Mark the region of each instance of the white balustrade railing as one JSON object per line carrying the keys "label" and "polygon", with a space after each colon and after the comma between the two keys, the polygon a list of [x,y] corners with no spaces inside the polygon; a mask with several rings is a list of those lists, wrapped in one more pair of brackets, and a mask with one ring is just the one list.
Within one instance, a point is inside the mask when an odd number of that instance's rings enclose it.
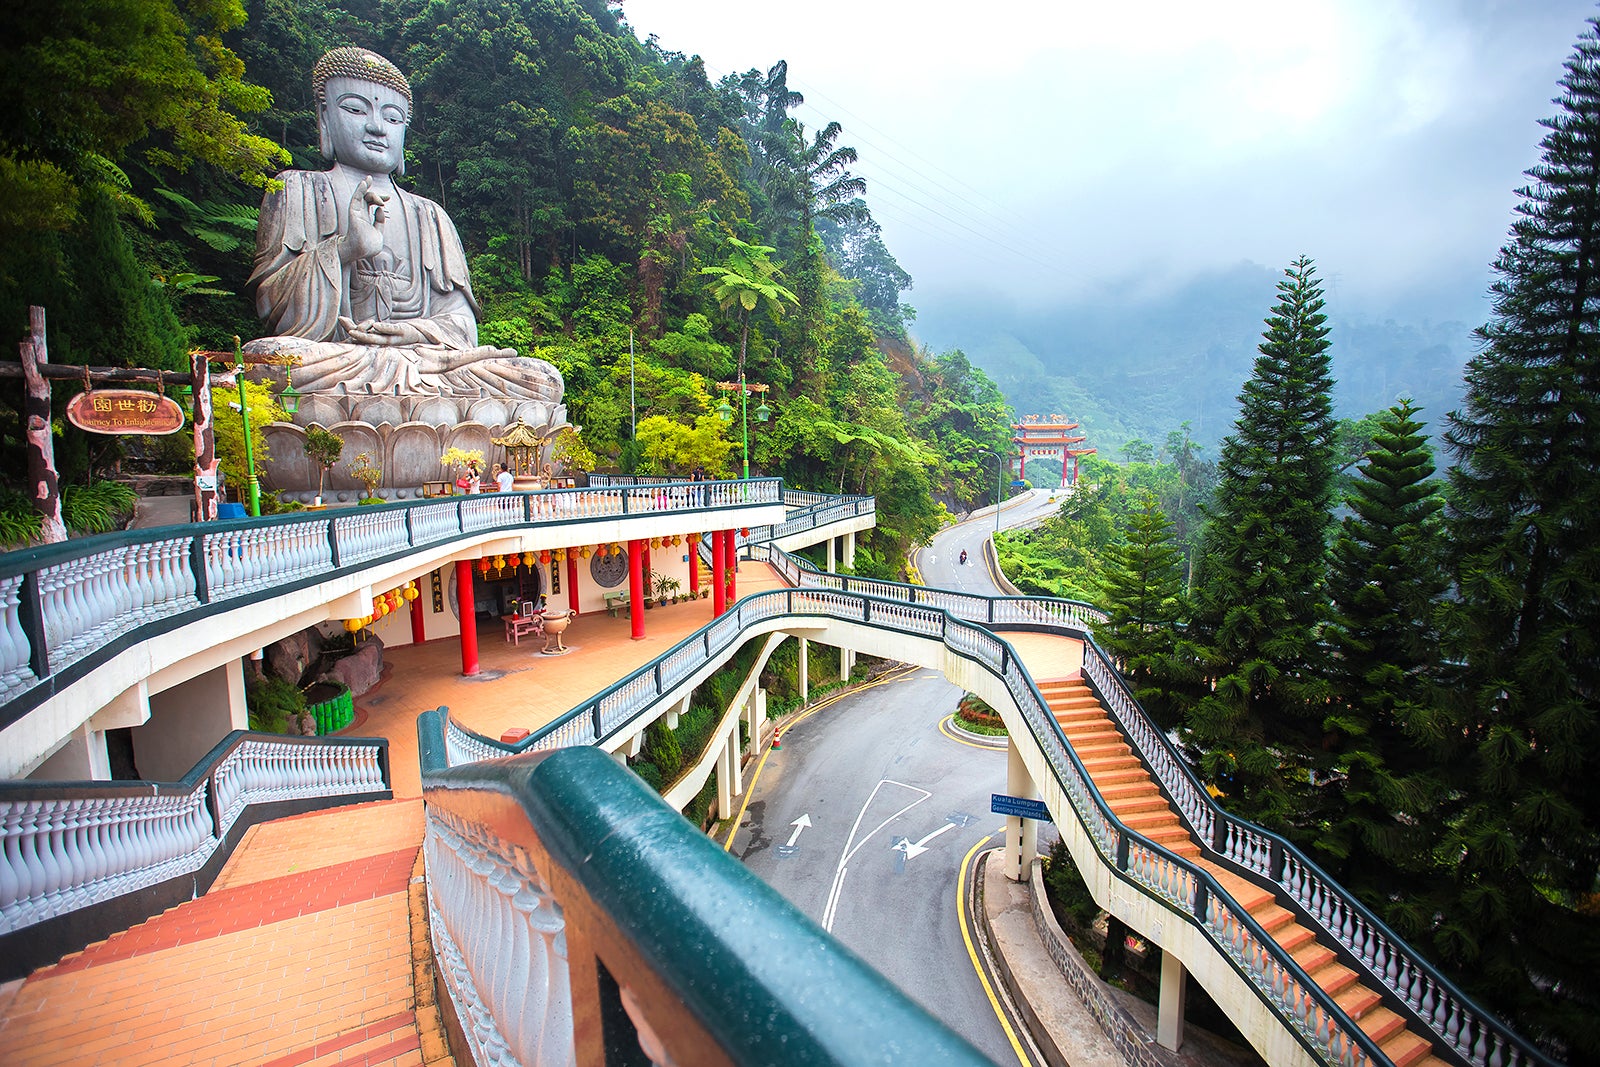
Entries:
{"label": "white balustrade railing", "polygon": [[0,829],[4,832],[0,857],[0,934],[5,934],[200,870],[220,845],[244,809],[250,804],[386,792],[381,740],[287,740],[240,733],[222,745],[181,784],[87,783],[0,786]]}
{"label": "white balustrade railing", "polygon": [[117,653],[143,627],[170,627],[204,606],[318,581],[333,573],[460,538],[464,534],[627,515],[780,504],[782,483],[775,478],[746,481],[478,494],[411,503],[191,526],[188,533],[174,537],[170,528],[114,534],[6,554],[0,566],[0,728],[15,721],[49,691],[40,685],[44,675],[89,668]]}
{"label": "white balustrade railing", "polygon": [[[1278,884],[1469,1063],[1515,1067],[1542,1062],[1524,1045],[1512,1043],[1505,1028],[1447,985],[1303,858],[1285,863],[1282,843],[1265,832],[1232,819],[1215,807],[1165,738],[1143,713],[1087,630],[1099,615],[1086,605],[1032,598],[1001,598],[977,610],[984,598],[933,592],[918,587],[822,575],[758,547],[754,551],[801,580],[798,588],[748,597],[658,661],[518,746],[532,750],[594,743],[662,713],[664,697],[677,682],[739,645],[748,627],[777,618],[827,617],[942,641],[952,650],[983,664],[1002,678],[1050,769],[1054,786],[1107,864],[1208,931],[1286,1023],[1327,1062],[1354,1066],[1381,1061],[1381,1053],[1209,873],[1123,826],[1103,800],[1023,666],[1001,639],[978,622],[999,618],[1016,625],[1051,627],[1085,640],[1085,674],[1204,848],[1221,832],[1221,856]],[[515,749],[480,740],[482,746],[501,756]],[[868,596],[867,587],[889,596]]]}
{"label": "white balustrade railing", "polygon": [[427,874],[430,928],[438,970],[449,990],[474,1062],[485,1066],[562,1065],[576,1062],[564,914],[544,880],[533,867],[526,848],[499,840],[481,823],[469,822],[431,804],[427,808],[424,852]]}

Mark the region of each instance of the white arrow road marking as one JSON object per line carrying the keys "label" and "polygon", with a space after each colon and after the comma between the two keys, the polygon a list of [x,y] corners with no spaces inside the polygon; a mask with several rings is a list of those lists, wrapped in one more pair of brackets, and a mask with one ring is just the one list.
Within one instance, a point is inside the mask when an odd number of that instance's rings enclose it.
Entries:
{"label": "white arrow road marking", "polygon": [[943,833],[956,827],[955,823],[947,822],[915,843],[904,837],[895,845],[893,849],[903,852],[908,860],[930,850],[926,847],[928,842]]}
{"label": "white arrow road marking", "polygon": [[787,847],[794,847],[803,830],[812,826],[810,819],[808,814],[804,813],[790,824],[794,827],[793,832],[787,842]]}
{"label": "white arrow road marking", "polygon": [[[831,932],[849,859],[857,851],[874,835],[885,826],[933,795],[928,791],[884,778],[876,785],[859,812],[838,863],[834,880],[830,889],[822,920],[823,929]],[[891,785],[910,790],[920,795],[912,802],[890,816],[856,842],[856,835],[867,810],[883,785]]]}

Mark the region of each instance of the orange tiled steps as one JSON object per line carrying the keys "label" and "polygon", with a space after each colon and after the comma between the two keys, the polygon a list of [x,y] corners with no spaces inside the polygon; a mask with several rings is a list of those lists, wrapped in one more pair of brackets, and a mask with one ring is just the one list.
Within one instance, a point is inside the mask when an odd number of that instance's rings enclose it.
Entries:
{"label": "orange tiled steps", "polygon": [[1292,912],[1276,903],[1272,891],[1203,858],[1199,844],[1193,839],[1106,711],[1081,679],[1037,681],[1040,693],[1108,805],[1123,824],[1180,856],[1205,868],[1342,1008],[1375,1041],[1398,1067],[1443,1067],[1443,1061],[1432,1055],[1430,1041],[1405,1029],[1403,1018],[1381,1004],[1377,992],[1364,986],[1355,972],[1338,961],[1333,950],[1319,943],[1313,930],[1299,923]]}
{"label": "orange tiled steps", "polygon": [[419,799],[349,806],[252,826],[210,892],[34,973],[0,1002],[0,1044],[7,1067],[79,1064],[275,1064],[279,1067],[422,1067],[424,1056],[413,977],[410,892],[422,835]]}

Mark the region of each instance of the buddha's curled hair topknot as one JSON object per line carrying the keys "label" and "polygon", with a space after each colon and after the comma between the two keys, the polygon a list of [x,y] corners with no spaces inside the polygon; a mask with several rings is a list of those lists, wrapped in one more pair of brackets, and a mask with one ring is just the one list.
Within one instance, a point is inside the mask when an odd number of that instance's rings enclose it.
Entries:
{"label": "buddha's curled hair topknot", "polygon": [[312,74],[312,83],[316,102],[319,106],[324,102],[326,84],[331,77],[347,77],[364,80],[390,88],[402,95],[409,111],[412,104],[411,90],[407,79],[395,65],[383,56],[364,48],[353,46],[331,49],[316,62]]}

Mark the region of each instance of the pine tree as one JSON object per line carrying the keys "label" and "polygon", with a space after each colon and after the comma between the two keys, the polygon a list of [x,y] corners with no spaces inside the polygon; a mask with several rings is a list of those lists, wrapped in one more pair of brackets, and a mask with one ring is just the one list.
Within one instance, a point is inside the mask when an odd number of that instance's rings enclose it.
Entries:
{"label": "pine tree", "polygon": [[1442,950],[1498,1004],[1573,1062],[1600,1061],[1600,803],[1600,420],[1600,22],[1592,19],[1567,63],[1557,115],[1543,122],[1542,162],[1529,171],[1508,241],[1496,261],[1492,319],[1478,332],[1481,350],[1467,365],[1465,405],[1449,416],[1445,439],[1456,460],[1447,520],[1455,596],[1446,615],[1446,651],[1464,667],[1445,692],[1455,698],[1438,732],[1460,746],[1448,763],[1461,800],[1448,846],[1457,863],[1438,933]]}
{"label": "pine tree", "polygon": [[1108,620],[1094,628],[1095,639],[1118,661],[1135,697],[1164,729],[1177,726],[1178,718],[1164,683],[1171,673],[1172,637],[1183,615],[1183,575],[1180,551],[1172,544],[1173,523],[1164,516],[1153,492],[1143,493],[1140,510],[1129,516],[1124,541],[1106,547],[1098,603]]}
{"label": "pine tree", "polygon": [[1230,809],[1268,825],[1289,827],[1305,800],[1307,754],[1322,742],[1322,690],[1314,632],[1322,617],[1334,471],[1329,344],[1321,292],[1311,260],[1301,256],[1287,270],[1250,379],[1242,388],[1235,431],[1224,442],[1201,556],[1190,632],[1183,646],[1197,667],[1196,703],[1188,712],[1188,740],[1198,751],[1205,774],[1226,794]]}
{"label": "pine tree", "polygon": [[1332,710],[1324,720],[1328,761],[1317,778],[1321,813],[1313,844],[1325,866],[1411,931],[1428,922],[1414,911],[1417,894],[1434,874],[1433,855],[1440,827],[1432,817],[1439,793],[1434,755],[1417,723],[1426,717],[1428,685],[1438,677],[1440,659],[1433,615],[1447,587],[1438,547],[1442,499],[1431,453],[1413,402],[1407,399],[1375,417],[1376,434],[1347,503],[1351,510],[1334,542],[1329,580],[1332,617],[1326,631]]}

